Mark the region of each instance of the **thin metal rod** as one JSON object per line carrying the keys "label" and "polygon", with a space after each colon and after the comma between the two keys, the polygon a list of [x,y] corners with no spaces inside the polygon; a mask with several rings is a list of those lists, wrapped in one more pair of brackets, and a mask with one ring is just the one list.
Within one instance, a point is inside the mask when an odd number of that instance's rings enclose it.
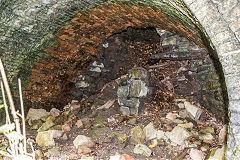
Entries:
{"label": "thin metal rod", "polygon": [[2,77],[4,86],[6,90],[10,106],[11,111],[13,116],[16,127],[16,131],[20,134],[21,134],[19,119],[17,115],[16,114],[15,108],[12,96],[9,85],[8,84],[7,78],[5,72],[3,64],[2,65],[2,61],[0,58],[0,70]]}
{"label": "thin metal rod", "polygon": [[3,83],[1,80],[1,88],[3,99],[5,109],[6,117],[6,124],[10,124],[11,123],[9,114],[8,109],[8,107],[6,101],[5,93],[3,85]]}
{"label": "thin metal rod", "polygon": [[24,108],[23,101],[22,92],[21,81],[19,78],[18,80],[19,94],[20,98],[21,112],[22,118],[21,116],[22,120],[22,125],[23,129],[22,127],[23,132],[24,142],[24,153],[26,154],[27,153],[26,146],[27,145],[26,140],[26,130],[25,123]]}

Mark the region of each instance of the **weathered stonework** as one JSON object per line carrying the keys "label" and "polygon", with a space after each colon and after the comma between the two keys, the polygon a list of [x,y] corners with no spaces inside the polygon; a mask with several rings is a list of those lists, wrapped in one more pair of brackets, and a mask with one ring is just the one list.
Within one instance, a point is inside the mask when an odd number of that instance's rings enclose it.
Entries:
{"label": "weathered stonework", "polygon": [[[163,0],[156,1],[152,0],[147,1],[143,0],[122,0],[123,4],[119,5],[113,5],[116,1],[89,0],[74,1],[70,0],[21,0],[11,1],[3,0],[0,5],[2,10],[0,18],[0,55],[4,62],[10,81],[14,83],[17,77],[21,77],[27,86],[31,86],[26,91],[35,94],[42,94],[44,97],[33,97],[35,101],[48,100],[43,98],[50,97],[59,93],[67,93],[69,85],[75,82],[73,77],[79,73],[69,72],[77,66],[76,61],[85,62],[91,61],[92,54],[96,53],[97,46],[90,46],[88,42],[97,44],[107,37],[122,30],[128,26],[139,27],[143,27],[150,26],[163,28],[185,36],[200,45],[208,48],[214,60],[221,63],[226,80],[226,84],[229,97],[229,114],[230,120],[227,153],[227,159],[240,159],[239,142],[240,144],[239,120],[240,112],[232,112],[239,109],[240,86],[236,83],[240,81],[238,74],[240,70],[239,64],[240,34],[240,17],[239,13],[240,3],[238,0],[182,0],[178,1],[170,0],[169,1]],[[50,93],[44,92],[35,92],[41,87],[52,90]],[[77,50],[73,46],[71,50],[66,51],[71,44],[75,46],[83,45]],[[57,47],[59,50],[46,51],[51,46]],[[76,16],[76,11],[81,12],[76,19],[71,19]],[[105,15],[109,15],[118,21],[113,21]],[[55,73],[57,76],[45,76],[49,73]],[[32,98],[29,94],[25,94],[25,98]],[[57,98],[61,99],[61,95],[52,99],[54,100]],[[105,1],[105,5],[100,4]],[[89,14],[93,18],[88,18]],[[84,45],[86,41],[89,45]],[[80,35],[75,36],[76,33]],[[67,86],[63,88],[60,86]]]}

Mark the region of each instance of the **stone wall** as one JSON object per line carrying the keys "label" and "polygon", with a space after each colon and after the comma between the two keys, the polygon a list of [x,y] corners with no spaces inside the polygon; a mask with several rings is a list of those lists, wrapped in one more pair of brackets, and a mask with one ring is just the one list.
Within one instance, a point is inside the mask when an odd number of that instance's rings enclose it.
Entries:
{"label": "stone wall", "polygon": [[[229,103],[229,115],[230,119],[228,145],[227,159],[239,159],[240,133],[239,117],[240,113],[239,107],[240,103],[240,78],[239,74],[240,68],[240,43],[240,20],[239,11],[240,5],[238,0],[178,0],[160,1],[151,0],[147,1],[143,0],[121,0],[126,2],[120,5],[111,5],[116,1],[108,2],[99,0],[83,0],[79,1],[65,0],[16,0],[12,1],[2,0],[0,6],[2,11],[0,18],[0,55],[3,60],[13,87],[17,77],[21,77],[25,85],[30,83],[28,90],[32,91],[35,88],[42,87],[50,89],[56,87],[51,94],[44,93],[46,97],[50,97],[58,92],[65,93],[66,87],[62,90],[58,88],[60,84],[71,85],[70,82],[74,83],[73,78],[68,75],[77,75],[77,73],[72,73],[68,71],[74,69],[80,64],[70,65],[75,63],[73,55],[85,55],[81,62],[90,61],[92,57],[92,53],[96,53],[96,47],[86,47],[79,52],[73,47],[71,51],[66,51],[68,45],[77,40],[79,41],[81,45],[91,42],[98,44],[103,39],[114,33],[119,32],[127,26],[142,27],[150,26],[164,28],[184,36],[192,40],[201,46],[205,46],[208,50],[214,61],[220,69],[222,65],[228,93]],[[50,71],[54,71],[57,76],[44,78],[44,74]],[[58,53],[54,49],[51,53],[45,49],[51,46],[58,47]],[[78,15],[78,19],[72,19],[75,16],[76,11],[81,11]],[[33,71],[37,77],[29,78]],[[72,39],[73,33],[77,33],[76,39]],[[110,15],[114,19],[108,18],[106,21],[106,15]],[[31,84],[33,79],[38,85]],[[94,37],[96,31],[99,33],[97,37]],[[49,64],[46,71],[45,63]],[[100,5],[103,1],[106,5]],[[93,7],[97,7],[91,10],[87,10]],[[77,22],[80,25],[72,25]],[[71,19],[73,23],[68,23]],[[68,36],[60,36],[66,35],[66,31]],[[33,62],[41,62],[35,64]],[[72,54],[65,54],[70,52]],[[92,32],[93,34],[87,34]]]}

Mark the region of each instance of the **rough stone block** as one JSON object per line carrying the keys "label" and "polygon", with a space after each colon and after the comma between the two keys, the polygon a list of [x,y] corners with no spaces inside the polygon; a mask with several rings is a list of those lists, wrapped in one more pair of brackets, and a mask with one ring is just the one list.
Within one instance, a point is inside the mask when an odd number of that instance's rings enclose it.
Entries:
{"label": "rough stone block", "polygon": [[[234,8],[229,11],[231,11],[230,14],[231,21],[236,20],[238,16],[239,18],[240,16],[240,5],[235,5],[235,7]],[[234,5],[233,4],[233,6],[234,6]]]}
{"label": "rough stone block", "polygon": [[233,22],[229,24],[230,29],[234,32],[235,32],[240,29],[240,17],[235,21],[233,21]]}
{"label": "rough stone block", "polygon": [[233,112],[232,110],[230,118],[231,124],[238,125],[240,125],[240,121],[239,123],[240,117],[240,112]]}
{"label": "rough stone block", "polygon": [[222,3],[218,5],[218,8],[219,12],[223,14],[232,10],[232,8],[236,6],[238,2],[238,0],[226,0],[222,1]]}
{"label": "rough stone block", "polygon": [[210,10],[212,9],[210,5],[206,5],[202,7],[194,13],[196,17],[197,17],[199,21],[202,21],[206,16],[207,15],[208,15]]}
{"label": "rough stone block", "polygon": [[232,112],[239,112],[240,114],[240,100],[231,100],[229,103],[229,110]]}
{"label": "rough stone block", "polygon": [[122,113],[122,114],[126,115],[130,115],[130,111],[128,107],[122,106],[121,105],[120,110]]}
{"label": "rough stone block", "polygon": [[133,115],[138,115],[138,108],[129,108],[130,110],[130,114]]}
{"label": "rough stone block", "polygon": [[229,101],[230,100],[240,100],[240,86],[237,88],[228,88]]}
{"label": "rough stone block", "polygon": [[208,10],[207,13],[208,13],[207,16],[203,17],[205,18],[201,20],[198,21],[200,21],[202,25],[205,29],[207,32],[208,33],[210,33],[210,28],[213,23],[219,23],[217,22],[222,20],[222,19],[221,15],[217,12],[214,10]]}
{"label": "rough stone block", "polygon": [[217,44],[219,54],[223,54],[224,53],[233,51],[239,49],[240,47],[238,44],[237,46],[238,42],[234,41],[230,41],[232,42],[228,42],[218,45]]}
{"label": "rough stone block", "polygon": [[227,85],[229,88],[235,88],[240,86],[240,74],[235,75],[233,74],[229,74],[231,75],[226,75],[225,78]]}
{"label": "rough stone block", "polygon": [[127,85],[125,86],[119,86],[117,92],[117,96],[120,97],[127,97],[129,94],[129,86]]}
{"label": "rough stone block", "polygon": [[147,95],[148,91],[148,89],[145,83],[140,80],[133,80],[130,86],[130,90],[129,88],[130,92],[129,93],[130,97],[142,97]]}
{"label": "rough stone block", "polygon": [[[226,40],[230,41],[234,36],[229,30],[221,31],[223,32],[218,33],[218,29],[216,30],[212,30],[214,29],[216,28],[214,28],[210,30],[214,33],[214,34],[211,39],[215,45],[218,44],[226,42]],[[224,26],[226,25],[222,24],[219,23],[220,28],[223,29],[226,27]]]}
{"label": "rough stone block", "polygon": [[204,6],[208,5],[209,0],[202,0],[200,1],[195,1],[193,4],[192,2],[190,6],[189,4],[189,8],[194,12],[198,11],[200,7],[201,8]]}
{"label": "rough stone block", "polygon": [[220,57],[220,61],[223,67],[225,75],[231,74],[234,73],[238,73],[238,72],[240,68],[240,50],[237,50],[232,52],[219,54]]}

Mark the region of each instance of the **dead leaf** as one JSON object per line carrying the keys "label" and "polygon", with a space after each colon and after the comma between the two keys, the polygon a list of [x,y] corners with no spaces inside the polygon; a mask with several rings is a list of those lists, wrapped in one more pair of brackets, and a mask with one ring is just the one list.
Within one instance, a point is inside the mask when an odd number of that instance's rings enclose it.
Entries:
{"label": "dead leaf", "polygon": [[107,109],[111,107],[113,105],[115,101],[115,98],[114,100],[110,100],[108,101],[103,105],[97,108],[98,109]]}

